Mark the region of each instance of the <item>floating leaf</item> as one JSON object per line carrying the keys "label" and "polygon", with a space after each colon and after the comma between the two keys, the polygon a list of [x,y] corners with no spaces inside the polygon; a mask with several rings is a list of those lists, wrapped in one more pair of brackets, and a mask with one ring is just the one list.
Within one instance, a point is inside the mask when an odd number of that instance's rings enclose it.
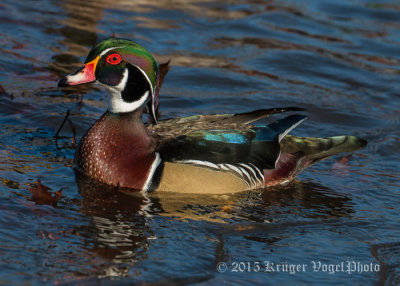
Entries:
{"label": "floating leaf", "polygon": [[62,189],[61,189],[53,194],[49,192],[49,188],[43,185],[42,184],[40,179],[38,179],[37,184],[37,185],[38,186],[29,188],[30,193],[32,194],[32,198],[35,203],[38,204],[46,204],[56,206],[62,195]]}

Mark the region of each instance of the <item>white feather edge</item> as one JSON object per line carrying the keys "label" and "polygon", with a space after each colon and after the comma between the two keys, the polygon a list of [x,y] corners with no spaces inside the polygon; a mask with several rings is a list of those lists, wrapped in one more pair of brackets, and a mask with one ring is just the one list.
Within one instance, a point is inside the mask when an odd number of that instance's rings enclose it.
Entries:
{"label": "white feather edge", "polygon": [[148,176],[142,188],[144,191],[148,191],[150,186],[155,172],[157,168],[161,162],[161,160],[160,156],[158,152],[156,152],[155,155],[156,156],[155,159],[154,159],[148,174]]}
{"label": "white feather edge", "polygon": [[142,207],[141,208],[139,212],[140,214],[149,217],[153,217],[150,213],[152,202],[148,195],[148,192],[151,185],[154,174],[161,161],[160,155],[157,151],[155,154],[156,155],[155,159],[154,159],[149,171],[148,176],[142,188],[141,194],[142,194],[145,200],[143,202],[144,204],[140,206]]}
{"label": "white feather edge", "polygon": [[123,46],[118,46],[120,47],[114,47],[108,48],[101,52],[100,56],[99,54],[100,58],[108,52],[115,49],[124,48]]}
{"label": "white feather edge", "polygon": [[292,130],[302,123],[307,118],[303,118],[303,119],[294,124],[283,132],[284,133],[279,134],[278,139],[279,142]]}
{"label": "white feather edge", "polygon": [[[257,171],[259,175],[263,178],[265,178],[264,177],[260,170],[253,164],[238,163],[238,165],[242,167],[235,166],[231,164],[215,164],[207,161],[195,160],[182,160],[177,162],[187,164],[192,164],[200,166],[203,166],[215,169],[222,171],[234,171],[236,172],[244,178],[246,177],[250,179],[250,183],[256,185],[255,181],[259,183],[261,186],[264,182],[261,180],[256,176],[255,171]],[[251,177],[247,170],[248,169],[243,166],[247,166],[254,176],[256,177],[252,178]]]}

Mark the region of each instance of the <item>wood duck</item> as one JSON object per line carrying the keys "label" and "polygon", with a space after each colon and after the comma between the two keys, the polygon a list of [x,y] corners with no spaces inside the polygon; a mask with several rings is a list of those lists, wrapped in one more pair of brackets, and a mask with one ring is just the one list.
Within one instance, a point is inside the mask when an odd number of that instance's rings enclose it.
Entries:
{"label": "wood duck", "polygon": [[[254,126],[252,123],[276,113],[303,110],[298,108],[277,108],[237,114],[201,115],[163,120],[157,121],[158,93],[165,73],[159,72],[159,66],[151,54],[143,47],[131,41],[117,38],[110,38],[98,43],[90,52],[83,66],[75,72],[59,80],[59,87],[70,86],[94,82],[102,84],[109,89],[111,94],[109,108],[81,139],[74,160],[75,169],[102,183],[119,187],[146,191],[192,193],[209,193],[216,194],[233,193],[288,183],[307,167],[320,160],[340,152],[347,152],[359,149],[366,145],[366,141],[354,136],[339,136],[324,138],[306,138],[287,135],[289,131],[301,123],[306,117],[300,114],[289,115],[263,126]],[[149,110],[153,123],[144,124],[142,118],[144,108]]]}

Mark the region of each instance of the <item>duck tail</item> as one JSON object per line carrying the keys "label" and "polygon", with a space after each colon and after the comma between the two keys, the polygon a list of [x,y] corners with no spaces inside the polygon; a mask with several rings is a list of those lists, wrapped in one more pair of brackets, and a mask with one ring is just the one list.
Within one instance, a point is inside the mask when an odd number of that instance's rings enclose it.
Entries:
{"label": "duck tail", "polygon": [[306,119],[307,116],[295,114],[275,121],[265,126],[259,127],[254,127],[253,130],[256,131],[256,136],[251,143],[250,150],[247,161],[252,163],[263,169],[274,169],[278,161],[281,151],[280,142],[288,133]]}
{"label": "duck tail", "polygon": [[328,157],[339,153],[356,151],[365,147],[368,141],[355,136],[336,136],[324,138],[299,137],[288,135],[282,139],[280,144],[281,148],[281,153],[276,165],[275,169],[264,169],[265,186],[273,186],[287,183],[291,181],[300,173],[309,166]]}
{"label": "duck tail", "polygon": [[303,137],[299,137],[288,135],[281,141],[281,149],[282,153],[286,153],[293,154],[299,153],[306,157],[312,164],[333,155],[344,152],[350,152],[358,150],[363,148],[367,145],[367,141],[358,137],[345,135],[323,138]]}

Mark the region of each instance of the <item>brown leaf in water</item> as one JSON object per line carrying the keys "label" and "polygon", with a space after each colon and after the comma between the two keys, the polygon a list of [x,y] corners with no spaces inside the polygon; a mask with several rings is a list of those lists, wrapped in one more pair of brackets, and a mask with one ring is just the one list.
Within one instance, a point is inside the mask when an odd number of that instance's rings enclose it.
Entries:
{"label": "brown leaf in water", "polygon": [[30,193],[32,194],[32,198],[35,203],[38,204],[46,204],[56,206],[62,195],[62,189],[61,189],[53,194],[49,192],[48,193],[49,188],[41,184],[41,180],[39,179],[38,179],[36,187],[33,187],[29,188]]}

